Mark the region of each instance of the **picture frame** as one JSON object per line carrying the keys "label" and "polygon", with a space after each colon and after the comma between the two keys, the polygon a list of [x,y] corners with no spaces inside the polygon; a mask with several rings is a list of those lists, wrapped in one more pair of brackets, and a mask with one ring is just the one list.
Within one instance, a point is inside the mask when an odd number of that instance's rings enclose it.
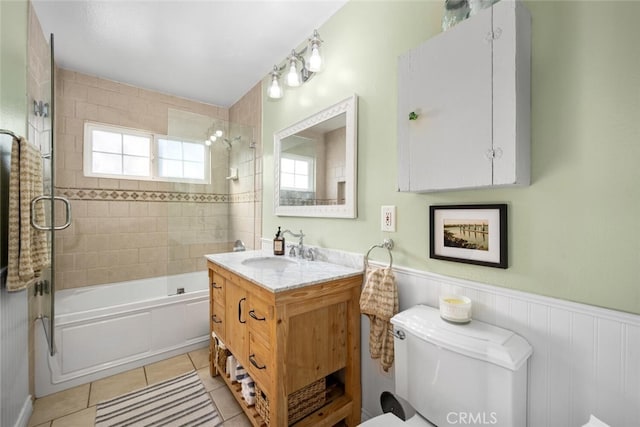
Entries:
{"label": "picture frame", "polygon": [[476,204],[474,205],[431,205],[429,214],[430,248],[430,258],[465,263],[504,269],[508,268],[507,233],[507,204]]}

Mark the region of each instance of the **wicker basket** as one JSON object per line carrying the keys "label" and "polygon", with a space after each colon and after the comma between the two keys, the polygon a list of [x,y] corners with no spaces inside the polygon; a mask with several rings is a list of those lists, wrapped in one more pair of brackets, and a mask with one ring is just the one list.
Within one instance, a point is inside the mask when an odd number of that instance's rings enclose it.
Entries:
{"label": "wicker basket", "polygon": [[217,341],[214,350],[215,364],[218,370],[219,371],[226,374],[227,366],[227,357],[231,355],[230,351],[225,348],[220,347]]}
{"label": "wicker basket", "polygon": [[[288,425],[291,425],[323,406],[326,401],[326,380],[323,378],[312,383],[293,393],[288,396]],[[256,399],[255,408],[263,419],[266,424],[270,425],[269,410],[269,402],[267,397],[256,382]]]}

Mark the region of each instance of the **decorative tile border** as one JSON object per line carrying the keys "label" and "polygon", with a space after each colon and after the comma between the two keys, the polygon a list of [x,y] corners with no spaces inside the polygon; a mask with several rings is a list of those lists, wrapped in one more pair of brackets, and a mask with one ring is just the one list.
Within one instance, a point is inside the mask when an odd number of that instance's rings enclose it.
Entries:
{"label": "decorative tile border", "polygon": [[174,191],[121,190],[117,189],[57,188],[55,190],[56,195],[65,197],[71,200],[111,201],[176,202],[219,203],[231,203],[252,202],[257,200],[255,192],[248,192],[236,194],[194,193]]}

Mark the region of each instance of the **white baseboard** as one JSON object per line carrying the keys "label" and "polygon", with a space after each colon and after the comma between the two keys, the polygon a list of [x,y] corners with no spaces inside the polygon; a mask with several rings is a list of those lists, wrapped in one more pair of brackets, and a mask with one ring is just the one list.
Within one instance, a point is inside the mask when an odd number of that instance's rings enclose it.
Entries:
{"label": "white baseboard", "polygon": [[27,427],[31,416],[33,411],[33,403],[32,396],[28,395],[22,407],[18,418],[16,421],[15,427]]}

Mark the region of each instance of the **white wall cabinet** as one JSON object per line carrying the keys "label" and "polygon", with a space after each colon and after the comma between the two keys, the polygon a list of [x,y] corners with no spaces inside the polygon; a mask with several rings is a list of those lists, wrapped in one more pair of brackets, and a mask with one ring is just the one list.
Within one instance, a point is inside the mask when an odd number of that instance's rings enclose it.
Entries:
{"label": "white wall cabinet", "polygon": [[[398,70],[398,191],[424,192],[512,185],[528,185],[530,181],[530,101],[531,21],[529,12],[520,1],[502,0],[399,57]],[[408,119],[412,111],[418,115],[417,120]]]}

